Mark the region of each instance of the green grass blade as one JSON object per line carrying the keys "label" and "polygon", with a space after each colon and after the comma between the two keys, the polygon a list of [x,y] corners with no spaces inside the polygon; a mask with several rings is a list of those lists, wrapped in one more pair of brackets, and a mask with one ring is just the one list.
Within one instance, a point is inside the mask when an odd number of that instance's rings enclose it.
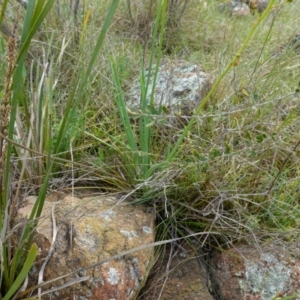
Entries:
{"label": "green grass blade", "polygon": [[32,1],[28,1],[28,5],[26,11],[27,11],[25,19],[25,23],[23,29],[21,40],[21,45],[22,45],[19,53],[19,57],[23,56],[24,51],[25,53],[29,47],[29,46],[34,35],[40,27],[45,18],[48,14],[53,6],[55,2],[55,0],[49,0],[45,3],[42,1],[37,1],[37,4],[35,8],[35,2],[34,0]]}
{"label": "green grass blade", "polygon": [[102,46],[107,32],[113,19],[116,10],[120,0],[113,0],[103,25],[100,33],[95,47],[87,68],[84,74],[81,78],[78,78],[77,82],[74,87],[69,96],[65,111],[64,117],[61,124],[58,135],[56,143],[54,149],[54,153],[57,153],[58,151],[66,130],[70,121],[70,116],[72,116],[78,103],[83,98],[84,88],[91,73],[94,64],[97,57]]}
{"label": "green grass blade", "polygon": [[[121,85],[115,63],[111,57],[110,62],[110,64],[113,77],[113,79],[115,90],[116,98],[116,102],[121,119],[123,126],[124,126],[130,149],[134,155],[135,157],[136,155],[137,151],[137,147],[135,139],[135,136],[131,126],[130,120],[127,112],[126,105],[124,99]],[[138,162],[136,156],[134,160],[135,164],[136,163]]]}
{"label": "green grass blade", "polygon": [[291,295],[293,296],[289,296],[281,298],[280,298],[276,296],[277,297],[272,298],[272,300],[294,300],[300,297],[298,296],[300,295]]}
{"label": "green grass blade", "polygon": [[[154,75],[154,84],[152,85],[151,98],[151,104],[153,104],[154,99],[153,99],[156,86],[156,82],[160,63],[160,60],[162,56],[162,49],[166,24],[167,8],[167,2],[169,1],[164,0],[160,1],[159,0],[158,10],[155,21],[154,33],[153,34],[151,46],[151,54],[149,66],[149,73],[154,63],[154,57],[156,56],[155,70]],[[156,37],[159,31],[159,36],[158,49],[156,50],[154,49],[158,46],[157,45]],[[148,75],[147,89],[149,85],[150,76],[150,72]]]}
{"label": "green grass blade", "polygon": [[34,242],[31,247],[28,254],[25,262],[19,274],[12,285],[9,290],[6,294],[2,299],[3,300],[9,300],[17,291],[18,290],[25,279],[34,263],[39,251],[37,246]]}
{"label": "green grass blade", "polygon": [[[140,147],[142,154],[140,158],[140,162],[141,174],[143,178],[147,178],[144,176],[149,176],[148,172],[150,165],[150,147],[151,135],[152,127],[147,125],[152,121],[150,117],[147,110],[149,104],[153,106],[154,100],[154,96],[159,68],[162,51],[163,40],[166,22],[167,8],[167,1],[163,0],[158,2],[158,9],[155,20],[151,43],[150,60],[148,68],[148,72],[146,76],[143,70],[140,84],[141,88],[141,96],[140,105],[142,113],[140,120],[139,129]],[[153,67],[155,63],[155,68],[152,86],[150,87],[150,81],[151,76]],[[147,97],[148,91],[151,88],[150,103]],[[159,32],[159,37],[158,48],[157,45],[157,36]],[[156,61],[154,62],[155,57]]]}
{"label": "green grass blade", "polygon": [[[11,104],[10,121],[8,131],[8,138],[13,140],[15,127],[16,115],[18,106],[22,91],[21,91],[24,81],[24,77],[23,75],[25,58],[32,38],[34,34],[38,29],[44,19],[54,3],[55,1],[51,0],[44,4],[35,6],[35,1],[30,1],[26,11],[26,14],[22,33],[21,42],[22,46],[18,54],[17,65],[12,84],[13,94]],[[28,244],[23,248],[22,242],[28,235],[28,231],[32,232],[32,226],[26,227],[20,243],[22,246],[17,249],[16,253],[11,263],[9,275],[4,277],[5,285],[8,287],[12,285],[15,279],[17,273],[21,268],[20,261],[30,246]],[[11,158],[13,147],[11,143],[7,143],[6,156],[6,160],[4,176],[4,186],[3,197],[4,201],[7,201],[10,187],[9,182],[10,178]],[[38,211],[41,211],[44,202],[40,199],[35,203],[39,207]],[[46,180],[43,184],[47,184]],[[3,274],[8,274],[7,272]],[[43,192],[43,188],[41,193]]]}
{"label": "green grass blade", "polygon": [[[124,153],[124,149],[128,148],[128,145],[126,145],[121,141],[115,137],[111,135],[108,135],[109,139],[111,139],[107,142],[96,136],[86,131],[85,134],[93,138],[102,144],[106,146],[112,150],[118,153],[123,160],[124,164],[124,168],[128,173],[132,184],[135,180],[136,176],[136,168],[135,164],[132,160],[130,155],[127,155],[127,153]],[[132,154],[132,152],[131,148],[127,150],[131,152]],[[138,150],[134,151],[137,152]],[[120,145],[121,147],[118,146]]]}
{"label": "green grass blade", "polygon": [[[19,51],[19,56],[18,58],[22,56],[26,48],[24,47],[24,43],[26,40],[31,29],[30,30],[30,25],[35,6],[35,0],[31,0],[33,1],[29,1],[28,5],[26,9],[26,13],[23,26],[22,28],[21,43],[22,46],[20,52]],[[21,52],[22,48],[24,50]],[[30,45],[28,44],[27,44],[28,46]]]}
{"label": "green grass blade", "polygon": [[84,76],[81,82],[80,91],[83,92],[83,87],[86,86],[87,81],[90,74],[95,63],[96,59],[105,39],[106,34],[111,24],[114,15],[118,6],[119,2],[119,0],[113,0],[113,2],[110,7],[109,11],[106,17],[105,21],[103,25],[95,47]]}
{"label": "green grass blade", "polygon": [[[55,1],[51,0],[47,1],[45,5],[42,7],[42,11],[38,11],[40,6],[35,7],[35,0],[29,1],[26,13],[21,39],[21,44],[22,46],[18,54],[17,63],[17,67],[14,76],[12,86],[13,90],[13,94],[11,106],[10,120],[8,132],[8,138],[13,140],[15,122],[18,103],[19,98],[23,98],[20,96],[22,83],[24,82],[23,74],[25,58],[32,38],[35,33],[50,10]],[[10,161],[12,150],[12,145],[8,142],[6,154],[7,152],[4,180],[4,185],[3,198],[7,200],[9,184],[9,179]]]}
{"label": "green grass blade", "polygon": [[2,7],[0,17],[0,26],[2,26],[2,24],[4,17],[8,2],[8,0],[4,0],[2,4]]}
{"label": "green grass blade", "polygon": [[46,196],[48,185],[49,180],[51,173],[53,164],[50,160],[50,154],[49,152],[47,164],[48,166],[47,171],[43,179],[43,183],[40,189],[38,196],[26,225],[22,234],[20,241],[19,246],[13,258],[11,263],[10,276],[10,283],[12,284],[15,276],[19,271],[19,270],[23,264],[24,256],[24,249],[29,249],[33,239],[34,233],[34,229],[37,224],[37,218],[40,217],[44,204]]}

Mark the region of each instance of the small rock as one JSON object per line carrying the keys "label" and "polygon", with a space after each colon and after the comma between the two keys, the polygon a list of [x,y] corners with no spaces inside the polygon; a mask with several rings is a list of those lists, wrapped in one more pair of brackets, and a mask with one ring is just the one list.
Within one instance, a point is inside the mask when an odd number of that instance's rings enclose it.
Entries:
{"label": "small rock", "polygon": [[257,0],[257,9],[259,13],[263,13],[263,12],[267,7],[269,3],[269,1],[261,0]]}
{"label": "small rock", "polygon": [[249,16],[250,14],[250,9],[248,5],[243,3],[244,4],[239,5],[234,7],[232,11],[232,16],[238,17],[243,16]]}
{"label": "small rock", "polygon": [[213,284],[213,288],[221,300],[238,300],[242,299],[257,300],[269,300],[278,297],[290,296],[299,293],[300,289],[300,260],[293,257],[288,251],[286,247],[272,246],[266,246],[258,249],[253,246],[243,244],[222,252],[215,251],[211,254],[210,277]]}
{"label": "small rock", "polygon": [[265,0],[247,0],[246,3],[248,6],[249,4],[250,9],[255,10],[256,10],[260,13],[264,13],[262,12],[267,8],[269,1]]}
{"label": "small rock", "polygon": [[[191,112],[201,101],[206,95],[210,89],[211,85],[211,76],[204,72],[203,68],[199,65],[194,63],[189,63],[183,60],[173,61],[164,59],[161,63],[158,71],[155,90],[154,93],[153,106],[156,110],[160,110],[162,107],[171,114],[179,113],[182,110]],[[133,83],[131,88],[127,96],[127,106],[131,109],[140,109],[140,99],[141,95],[140,80],[138,77]],[[154,82],[155,67],[153,67],[150,77],[150,82],[146,97],[149,105],[150,105],[150,101],[152,89]],[[147,74],[148,70],[144,72]]]}

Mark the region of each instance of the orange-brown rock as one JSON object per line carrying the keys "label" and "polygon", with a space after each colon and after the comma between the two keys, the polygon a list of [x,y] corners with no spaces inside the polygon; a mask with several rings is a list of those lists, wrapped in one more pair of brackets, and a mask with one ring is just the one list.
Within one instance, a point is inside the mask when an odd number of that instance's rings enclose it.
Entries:
{"label": "orange-brown rock", "polygon": [[[38,223],[36,241],[40,249],[40,255],[30,275],[30,285],[36,284],[38,273],[50,248],[53,235],[53,217],[54,217],[58,231],[52,256],[46,267],[43,279],[45,281],[76,271],[72,276],[58,280],[44,287],[42,292],[52,289],[54,291],[45,295],[41,299],[72,299],[107,300],[112,299],[121,300],[134,299],[145,280],[152,263],[153,253],[153,247],[134,252],[128,255],[98,265],[90,269],[85,268],[127,250],[154,242],[155,238],[154,227],[155,216],[143,206],[134,206],[114,196],[105,196],[80,199],[68,196],[59,202],[45,202],[43,216]],[[25,218],[30,214],[36,197],[28,197],[27,202],[18,212],[18,219]],[[74,280],[87,275],[87,280],[56,291],[57,286],[66,285],[70,280]]]}

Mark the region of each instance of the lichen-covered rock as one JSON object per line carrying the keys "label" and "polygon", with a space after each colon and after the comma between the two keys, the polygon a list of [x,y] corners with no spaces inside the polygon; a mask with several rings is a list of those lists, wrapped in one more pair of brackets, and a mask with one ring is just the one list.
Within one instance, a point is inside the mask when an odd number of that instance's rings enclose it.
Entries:
{"label": "lichen-covered rock", "polygon": [[[107,300],[112,299],[121,300],[134,299],[146,279],[153,257],[153,247],[129,254],[123,257],[103,263],[88,270],[83,269],[119,253],[133,248],[155,242],[154,225],[155,215],[151,213],[143,206],[134,206],[113,196],[105,196],[81,199],[69,196],[59,202],[45,202],[43,216],[39,221],[37,229],[37,235],[35,240],[40,249],[40,255],[31,273],[31,285],[36,284],[38,273],[45,258],[48,254],[52,240],[52,207],[54,206],[53,215],[56,221],[58,232],[55,244],[55,249],[51,258],[46,267],[44,275],[44,282],[78,270],[76,276],[58,280],[44,287],[43,291],[65,284],[69,281],[84,276],[88,276],[88,280],[51,293],[42,297],[42,299],[72,299]],[[18,212],[18,219],[25,218],[30,214],[36,197],[28,197],[27,202]]]}
{"label": "lichen-covered rock", "polygon": [[[210,89],[212,80],[210,76],[206,73],[200,65],[181,60],[174,61],[165,59],[161,63],[158,71],[155,90],[154,91],[153,107],[158,110],[163,107],[165,112],[166,111],[171,114],[177,113],[182,111],[191,113],[206,95]],[[140,107],[141,90],[140,85],[140,80],[138,77],[133,83],[131,88],[127,96],[127,106],[131,109],[139,109]],[[150,100],[152,89],[154,84],[155,66],[151,71],[149,86],[147,93],[147,98],[149,106],[151,106]],[[148,70],[144,72],[147,74]]]}
{"label": "lichen-covered rock", "polygon": [[226,1],[218,5],[219,11],[228,13],[233,16],[249,16],[252,10],[253,14],[256,10],[258,13],[263,13],[263,11],[267,8],[269,1],[267,0],[233,0],[231,1]]}
{"label": "lichen-covered rock", "polygon": [[269,1],[267,0],[246,0],[246,4],[248,4],[250,8],[250,9],[255,10],[256,10],[260,13],[261,13],[267,8],[268,4]]}
{"label": "lichen-covered rock", "polygon": [[[270,300],[277,297],[291,296],[300,292],[300,260],[293,257],[288,251],[287,247],[272,246],[272,245],[258,249],[253,246],[243,244],[222,252],[213,252],[210,267],[210,275],[214,290],[221,300],[238,300],[242,299],[255,300]],[[296,300],[300,298],[292,298]]]}
{"label": "lichen-covered rock", "polygon": [[241,4],[234,7],[233,8],[232,12],[232,16],[246,16],[250,15],[250,10],[249,6],[244,3]]}

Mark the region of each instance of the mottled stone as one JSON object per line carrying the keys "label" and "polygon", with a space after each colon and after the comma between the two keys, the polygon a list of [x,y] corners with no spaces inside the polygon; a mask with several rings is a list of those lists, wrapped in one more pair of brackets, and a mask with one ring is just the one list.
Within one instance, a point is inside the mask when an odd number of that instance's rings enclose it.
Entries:
{"label": "mottled stone", "polygon": [[250,9],[255,10],[259,11],[257,12],[259,13],[263,13],[263,11],[267,8],[268,4],[269,1],[265,0],[248,0],[245,2],[249,5]]}
{"label": "mottled stone", "polygon": [[237,17],[242,16],[246,16],[250,15],[250,10],[249,6],[243,3],[240,5],[238,5],[233,8],[232,12],[232,16],[236,16]]}
{"label": "mottled stone", "polygon": [[[191,113],[206,95],[210,89],[212,81],[211,76],[204,72],[203,68],[200,65],[181,60],[170,60],[164,59],[159,66],[153,100],[153,106],[158,112],[162,107],[172,114],[183,111]],[[137,78],[133,83],[131,88],[127,96],[127,106],[131,109],[139,110],[140,108],[141,89],[140,84],[140,78]],[[151,94],[154,83],[155,67],[153,67],[150,73],[150,80],[146,98],[150,107],[151,105]],[[148,70],[145,70],[145,74],[148,74]],[[150,109],[148,113],[153,113]]]}
{"label": "mottled stone", "polygon": [[[56,221],[58,232],[54,252],[46,267],[44,275],[44,281],[68,274],[77,270],[77,275],[61,279],[45,286],[43,291],[65,284],[70,280],[84,276],[88,276],[88,280],[43,296],[42,299],[72,299],[107,300],[111,299],[120,300],[134,299],[145,281],[152,262],[154,252],[153,247],[134,252],[116,259],[102,263],[86,271],[84,268],[100,262],[124,251],[154,242],[155,238],[154,221],[156,217],[143,206],[134,206],[113,196],[103,196],[80,199],[68,196],[59,202],[45,202],[43,215],[39,221],[35,240],[40,249],[40,255],[31,273],[30,280],[31,285],[36,284],[38,273],[44,260],[48,253],[52,240],[52,222],[51,217],[52,207],[54,207],[53,215]],[[27,202],[23,202],[23,207],[18,210],[18,219],[26,218],[30,214],[36,197],[28,197]]]}
{"label": "mottled stone", "polygon": [[[290,296],[295,294],[299,294],[300,290],[300,260],[293,257],[289,252],[286,247],[272,246],[274,245],[263,246],[259,249],[253,246],[242,244],[228,250],[220,252],[213,252],[212,255],[210,269],[210,275],[214,290],[221,300],[238,300],[242,299],[253,300],[270,300],[276,297]],[[300,298],[292,298],[296,300]]]}

